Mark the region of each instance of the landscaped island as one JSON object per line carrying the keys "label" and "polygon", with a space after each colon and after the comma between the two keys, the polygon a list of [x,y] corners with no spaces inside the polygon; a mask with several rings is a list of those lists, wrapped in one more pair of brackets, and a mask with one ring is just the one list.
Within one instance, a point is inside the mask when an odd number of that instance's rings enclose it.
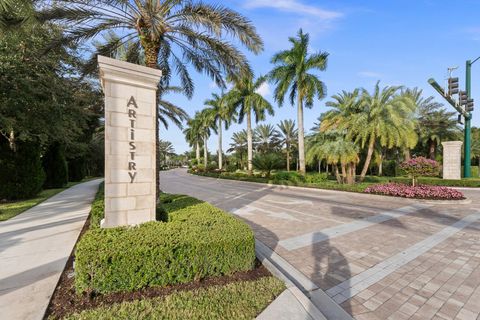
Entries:
{"label": "landscaped island", "polygon": [[188,318],[203,319],[251,319],[260,313],[284,288],[284,284],[272,276],[256,261],[253,232],[244,222],[209,204],[187,196],[162,194],[162,206],[158,208],[157,221],[136,226],[101,229],[99,225],[104,213],[103,185],[93,204],[89,222],[74,251],[75,270],[70,260],[46,312],[51,319],[183,319]]}

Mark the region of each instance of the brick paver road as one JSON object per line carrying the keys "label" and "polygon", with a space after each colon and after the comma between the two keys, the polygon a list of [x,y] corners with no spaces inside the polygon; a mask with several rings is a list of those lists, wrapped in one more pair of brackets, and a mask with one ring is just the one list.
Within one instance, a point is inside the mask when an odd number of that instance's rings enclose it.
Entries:
{"label": "brick paver road", "polygon": [[233,213],[245,220],[253,229],[257,238],[273,250],[314,283],[346,311],[357,319],[480,319],[480,191],[468,190],[462,191],[473,201],[468,204],[442,204],[342,192],[272,187],[266,185],[208,178],[190,175],[179,169],[161,173],[161,185],[164,192],[187,194],[204,200]]}

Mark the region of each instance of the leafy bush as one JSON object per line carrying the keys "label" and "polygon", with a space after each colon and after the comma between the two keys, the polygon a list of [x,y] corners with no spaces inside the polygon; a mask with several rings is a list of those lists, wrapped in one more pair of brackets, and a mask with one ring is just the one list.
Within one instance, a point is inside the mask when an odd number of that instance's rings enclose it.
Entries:
{"label": "leafy bush", "polygon": [[321,183],[328,180],[328,176],[327,173],[307,173],[305,177],[305,182],[314,184],[319,183]]}
{"label": "leafy bush", "polygon": [[16,152],[11,149],[5,139],[0,139],[0,200],[3,199],[13,200],[30,198],[38,194],[42,189],[43,184],[45,180],[45,173],[42,166],[42,162],[40,156],[40,148],[38,143],[32,142],[22,142],[18,141],[16,145]]}
{"label": "leafy bush", "polygon": [[382,165],[383,167],[383,176],[390,177],[395,177],[397,174],[397,162],[394,160],[385,160]]}
{"label": "leafy bush", "polygon": [[278,181],[282,181],[301,182],[305,182],[305,177],[298,173],[294,171],[289,172],[287,171],[279,171],[281,172],[276,172],[273,177],[274,180]]}
{"label": "leafy bush", "polygon": [[70,159],[66,162],[68,162],[68,181],[71,181],[78,182],[85,178],[87,169],[86,167],[87,159],[84,157],[78,157],[76,158]]}
{"label": "leafy bush", "polygon": [[262,172],[262,175],[268,178],[270,177],[271,171],[279,168],[283,166],[283,162],[282,158],[278,155],[273,153],[268,153],[270,154],[258,154],[253,158],[252,163],[254,167],[255,168]]}
{"label": "leafy bush", "polygon": [[221,210],[209,204],[187,196],[175,196],[165,200],[163,207],[167,215],[167,222],[150,222],[134,227],[123,227],[107,229],[93,228],[85,233],[77,245],[76,254],[76,270],[75,285],[77,292],[95,292],[104,293],[122,291],[130,291],[149,286],[162,286],[179,283],[184,283],[210,276],[218,276],[252,269],[255,259],[253,231],[246,224]]}
{"label": "leafy bush", "polygon": [[434,176],[438,175],[440,170],[440,166],[438,162],[434,160],[428,159],[424,157],[416,157],[404,162],[400,164],[400,168],[407,174],[412,178],[412,185],[415,186],[416,180],[419,176]]}
{"label": "leafy bush", "polygon": [[[476,178],[471,178],[458,180],[454,180],[444,179],[433,177],[420,177],[416,179],[419,184],[428,185],[450,186],[451,187],[469,187],[476,188],[480,187],[480,179]],[[391,182],[408,183],[412,180],[405,177],[396,177],[387,179]]]}
{"label": "leafy bush", "polygon": [[227,164],[226,168],[225,168],[227,172],[235,172],[237,170],[237,166],[234,164]]}
{"label": "leafy bush", "polygon": [[102,182],[99,186],[99,188],[91,207],[90,218],[90,229],[96,229],[100,228],[100,223],[101,221],[104,217],[104,182]]}
{"label": "leafy bush", "polygon": [[464,195],[460,192],[454,189],[442,186],[435,186],[423,185],[411,186],[406,184],[394,183],[387,183],[385,184],[380,184],[367,187],[365,190],[366,193],[386,195],[392,196],[409,198],[428,199],[434,199],[455,200],[464,199]]}
{"label": "leafy bush", "polygon": [[44,184],[44,188],[60,188],[65,186],[68,182],[68,171],[67,162],[65,156],[64,147],[60,143],[56,142],[51,144],[43,157],[42,162],[46,174],[46,178]]}

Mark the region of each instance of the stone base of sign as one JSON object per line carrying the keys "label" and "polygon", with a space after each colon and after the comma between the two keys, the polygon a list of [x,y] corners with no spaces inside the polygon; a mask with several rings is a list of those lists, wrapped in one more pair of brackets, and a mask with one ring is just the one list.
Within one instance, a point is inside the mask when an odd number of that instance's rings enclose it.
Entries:
{"label": "stone base of sign", "polygon": [[462,141],[449,141],[447,142],[442,142],[443,150],[443,179],[454,179],[458,180],[461,179],[461,155]]}
{"label": "stone base of sign", "polygon": [[156,183],[155,170],[156,157],[155,128],[156,96],[157,86],[161,76],[161,71],[105,57],[99,55],[98,60],[102,85],[105,96],[105,218],[102,222],[102,227],[112,227],[128,225],[135,225],[154,220],[156,207],[155,188]]}

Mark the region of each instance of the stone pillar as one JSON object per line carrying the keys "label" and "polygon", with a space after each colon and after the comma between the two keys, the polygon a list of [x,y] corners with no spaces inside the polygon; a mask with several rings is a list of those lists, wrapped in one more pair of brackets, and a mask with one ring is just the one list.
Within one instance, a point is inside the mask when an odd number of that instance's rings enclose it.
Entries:
{"label": "stone pillar", "polygon": [[162,71],[101,56],[98,56],[100,77],[105,97],[105,218],[102,222],[102,227],[112,227],[128,225],[135,225],[154,220],[156,207],[155,188],[156,179],[155,174],[156,152],[155,131],[156,92]]}
{"label": "stone pillar", "polygon": [[461,179],[461,153],[462,141],[448,141],[446,142],[442,142],[443,150],[443,179]]}

